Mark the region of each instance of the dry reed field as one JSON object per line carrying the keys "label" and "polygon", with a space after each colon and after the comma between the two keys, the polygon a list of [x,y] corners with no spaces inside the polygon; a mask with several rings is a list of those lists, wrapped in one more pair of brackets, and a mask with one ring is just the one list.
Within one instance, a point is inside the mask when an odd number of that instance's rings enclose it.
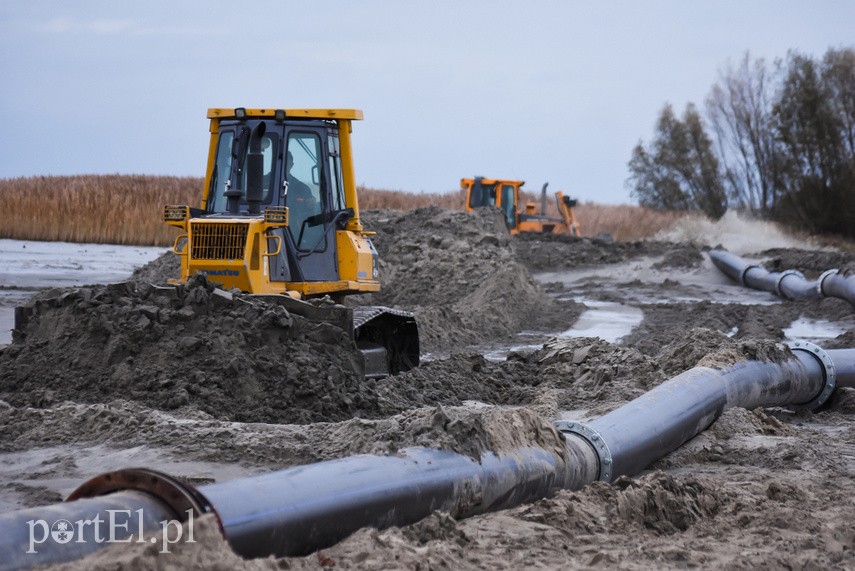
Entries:
{"label": "dry reed field", "polygon": [[183,203],[198,204],[202,184],[202,178],[184,177],[122,175],[79,175],[75,176],[43,176],[0,180],[0,238],[142,245],[169,245],[178,232],[162,223],[163,207],[167,204]]}
{"label": "dry reed field", "polygon": [[[0,179],[0,238],[145,245],[171,245],[178,232],[162,223],[162,211],[165,204],[199,204],[203,183],[203,178],[129,175],[79,175]],[[637,240],[652,236],[684,215],[680,213],[654,211],[635,206],[585,203],[577,205],[576,214],[585,236],[592,236],[605,231],[620,240]],[[464,209],[465,194],[461,192],[416,194],[359,186],[360,207],[364,209],[412,210],[419,207],[434,206],[451,209]],[[522,201],[539,203],[539,198],[526,192]],[[557,215],[554,200],[550,195],[548,214]]]}

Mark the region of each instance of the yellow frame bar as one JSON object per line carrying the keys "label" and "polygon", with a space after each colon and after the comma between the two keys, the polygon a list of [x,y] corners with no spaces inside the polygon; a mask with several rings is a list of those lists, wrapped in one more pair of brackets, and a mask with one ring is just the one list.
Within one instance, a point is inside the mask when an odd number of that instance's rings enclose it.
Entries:
{"label": "yellow frame bar", "polygon": [[[278,109],[280,111],[284,111],[286,119],[291,118],[338,119],[343,120],[363,120],[363,111],[356,109],[308,108],[292,108],[288,109]],[[235,112],[235,108],[208,108],[207,118],[211,119],[221,119],[236,118]],[[274,117],[277,110],[273,108],[268,109],[254,108],[245,108],[246,117]]]}

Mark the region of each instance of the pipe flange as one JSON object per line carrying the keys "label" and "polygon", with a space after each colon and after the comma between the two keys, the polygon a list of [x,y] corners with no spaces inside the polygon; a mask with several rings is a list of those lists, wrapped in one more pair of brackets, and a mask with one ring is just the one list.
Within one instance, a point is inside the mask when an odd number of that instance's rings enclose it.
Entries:
{"label": "pipe flange", "polygon": [[610,483],[612,480],[612,455],[607,445],[601,435],[595,430],[584,424],[573,421],[557,421],[555,424],[556,429],[563,433],[569,433],[580,437],[587,441],[597,454],[599,462],[599,469],[598,480]]}
{"label": "pipe flange", "polygon": [[826,295],[823,290],[823,286],[824,280],[832,275],[835,275],[839,273],[839,269],[829,269],[822,273],[817,280],[817,284],[816,288],[818,293],[821,297],[825,297]]}
{"label": "pipe flange", "polygon": [[174,513],[176,519],[183,521],[187,519],[188,510],[192,510],[193,516],[199,516],[211,511],[211,506],[207,499],[193,486],[163,473],[143,468],[133,468],[104,473],[85,482],[72,492],[65,501],[96,497],[119,491],[131,490],[143,492],[156,498],[168,506]]}
{"label": "pipe flange", "polygon": [[788,407],[795,410],[813,410],[823,405],[830,397],[836,386],[836,369],[833,361],[827,352],[817,345],[813,343],[805,341],[794,341],[787,344],[791,351],[803,351],[812,355],[820,364],[823,370],[823,387],[820,393],[813,399],[806,403],[794,405]]}
{"label": "pipe flange", "polygon": [[746,282],[745,277],[748,272],[753,269],[757,268],[766,270],[762,266],[755,264],[746,266],[740,274],[740,282],[743,287],[750,287]]}
{"label": "pipe flange", "polygon": [[776,281],[775,286],[775,291],[778,296],[785,299],[789,299],[783,292],[781,289],[781,284],[784,278],[791,276],[796,276],[804,280],[805,277],[800,271],[793,269],[782,272]]}

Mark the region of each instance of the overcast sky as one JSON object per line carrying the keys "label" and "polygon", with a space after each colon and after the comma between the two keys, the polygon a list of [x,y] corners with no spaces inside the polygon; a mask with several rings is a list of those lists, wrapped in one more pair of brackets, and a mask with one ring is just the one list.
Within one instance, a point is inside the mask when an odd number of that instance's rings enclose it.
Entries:
{"label": "overcast sky", "polygon": [[203,175],[208,141],[207,107],[355,107],[364,110],[366,120],[354,126],[357,182],[379,188],[435,192],[454,190],[465,175],[524,179],[534,191],[545,181],[582,199],[612,203],[631,202],[625,183],[630,152],[639,139],[650,140],[657,114],[668,101],[681,113],[687,101],[702,104],[721,67],[749,52],[772,61],[793,49],[819,57],[830,47],[855,46],[855,1],[627,1],[623,2],[515,1],[214,1],[148,0],[144,2],[0,0],[0,120],[6,133],[0,152],[0,177],[97,173]]}

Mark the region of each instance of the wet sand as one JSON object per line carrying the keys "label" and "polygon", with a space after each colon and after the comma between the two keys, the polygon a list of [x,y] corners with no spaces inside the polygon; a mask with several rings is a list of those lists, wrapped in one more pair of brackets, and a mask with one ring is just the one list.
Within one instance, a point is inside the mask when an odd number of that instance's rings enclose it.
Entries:
{"label": "wet sand", "polygon": [[[204,483],[359,453],[387,454],[415,444],[473,455],[542,437],[552,420],[594,418],[628,401],[722,348],[812,334],[829,346],[852,346],[852,308],[838,300],[792,303],[733,284],[712,267],[704,252],[716,238],[633,243],[530,237],[511,240],[498,217],[425,209],[408,214],[379,212],[365,214],[383,260],[384,293],[354,303],[383,303],[417,311],[430,358],[418,369],[367,385],[347,374],[347,344],[329,331],[316,331],[260,308],[250,317],[217,297],[208,283],[198,283],[176,301],[158,302],[147,287],[175,271],[174,261],[162,259],[137,274],[129,288],[73,288],[63,301],[40,305],[40,320],[21,343],[0,350],[0,400],[0,511],[55,502],[78,482],[133,458],[193,482]],[[167,557],[131,545],[112,549],[67,568],[106,569],[114,566],[204,568],[217,563],[229,568],[552,568],[814,567],[844,569],[855,565],[855,430],[855,391],[841,388],[823,411],[794,413],[783,409],[729,410],[708,430],[639,475],[560,494],[529,505],[458,522],[442,512],[406,528],[361,531],[337,545],[307,557],[240,561],[209,522],[200,523],[198,544],[182,546]],[[784,248],[767,259],[786,259],[808,274],[817,255],[776,239],[760,248]],[[287,359],[260,358],[289,342]],[[224,377],[222,371],[250,353],[255,356]],[[104,346],[124,348],[105,359]],[[213,327],[224,342],[204,337]],[[180,316],[189,307],[195,319]],[[259,398],[276,406],[258,407]]]}

